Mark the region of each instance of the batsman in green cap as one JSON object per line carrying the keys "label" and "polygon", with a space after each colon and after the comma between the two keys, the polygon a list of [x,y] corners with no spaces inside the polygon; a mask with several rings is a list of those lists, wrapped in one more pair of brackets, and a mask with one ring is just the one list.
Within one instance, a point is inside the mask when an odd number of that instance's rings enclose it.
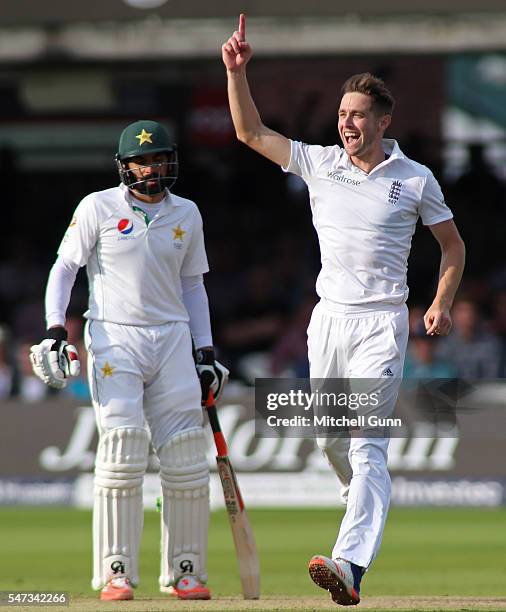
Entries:
{"label": "batsman in green cap", "polygon": [[[156,201],[160,200],[166,189],[170,189],[176,181],[178,174],[178,160],[176,146],[172,143],[166,130],[161,124],[154,121],[138,121],[126,127],[120,137],[116,161],[120,177],[123,183],[139,196],[153,197]],[[149,173],[139,169],[143,165],[152,171]]]}
{"label": "batsman in green cap", "polygon": [[[119,186],[89,194],[79,203],[58,251],[58,257],[50,273],[46,293],[47,338],[30,350],[34,371],[48,386],[63,389],[69,377],[78,375],[80,366],[76,348],[67,344],[65,316],[78,269],[86,265],[89,284],[89,304],[85,334],[90,389],[96,413],[99,438],[95,464],[93,526],[93,586],[103,600],[130,600],[139,581],[138,556],[143,523],[142,487],[150,442],[158,455],[163,496],[161,528],[161,568],[159,583],[161,591],[180,599],[210,599],[207,583],[207,539],[209,512],[209,477],[203,421],[202,403],[211,389],[218,398],[229,373],[214,357],[208,300],[202,276],[209,270],[203,237],[202,218],[195,203],[170,192],[178,176],[177,150],[164,126],[152,120],[139,120],[127,126],[120,136],[116,162],[121,182]],[[197,366],[192,353],[192,339],[197,351]]]}

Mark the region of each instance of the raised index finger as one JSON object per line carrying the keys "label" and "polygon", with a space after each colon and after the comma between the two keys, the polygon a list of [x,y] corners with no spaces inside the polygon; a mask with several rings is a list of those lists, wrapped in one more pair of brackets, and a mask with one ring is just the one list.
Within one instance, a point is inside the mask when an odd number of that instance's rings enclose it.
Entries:
{"label": "raised index finger", "polygon": [[242,37],[244,41],[245,38],[245,16],[244,14],[240,14],[239,23],[239,33]]}

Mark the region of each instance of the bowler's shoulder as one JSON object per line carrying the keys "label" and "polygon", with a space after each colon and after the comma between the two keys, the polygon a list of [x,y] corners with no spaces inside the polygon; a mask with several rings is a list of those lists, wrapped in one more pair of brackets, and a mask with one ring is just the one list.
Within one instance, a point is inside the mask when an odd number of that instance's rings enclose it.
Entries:
{"label": "bowler's shoulder", "polygon": [[[299,159],[305,159],[307,164],[313,167],[317,173],[319,169],[326,168],[329,166],[333,167],[341,162],[344,151],[339,145],[328,145],[310,144],[303,142],[294,141],[295,143],[294,147],[298,147],[299,149],[298,153]],[[292,154],[297,153],[296,149],[292,149]]]}
{"label": "bowler's shoulder", "polygon": [[429,167],[410,158],[404,155],[397,161],[399,162],[398,167],[401,167],[404,173],[411,176],[420,178],[425,180],[429,178],[433,179],[434,175],[432,171]]}
{"label": "bowler's shoulder", "polygon": [[339,162],[346,156],[345,149],[336,144],[328,146],[320,146],[320,160],[323,162],[328,161],[332,163]]}
{"label": "bowler's shoulder", "polygon": [[299,148],[304,151],[308,154],[314,157],[321,159],[334,158],[337,156],[341,156],[344,150],[340,146],[336,144],[332,145],[327,145],[313,144],[301,141],[291,141],[293,147]]}

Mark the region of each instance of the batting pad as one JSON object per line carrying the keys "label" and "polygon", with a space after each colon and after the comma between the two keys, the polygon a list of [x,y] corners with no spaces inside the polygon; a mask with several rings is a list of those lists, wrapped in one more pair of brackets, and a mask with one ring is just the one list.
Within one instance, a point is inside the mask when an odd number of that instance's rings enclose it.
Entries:
{"label": "batting pad", "polygon": [[138,553],[143,524],[142,483],[148,460],[149,434],[145,429],[130,427],[124,427],[111,430],[101,435],[98,446],[95,467],[94,490],[93,534],[94,574],[91,586],[96,590],[101,589],[112,577],[124,574],[128,576],[135,587],[138,583]]}
{"label": "batting pad", "polygon": [[159,581],[161,588],[174,585],[182,574],[193,574],[203,582],[207,582],[207,547],[209,512],[209,469],[205,453],[206,445],[204,430],[198,427],[185,430],[171,437],[159,451],[161,481],[163,493],[163,509],[161,519],[161,573]]}

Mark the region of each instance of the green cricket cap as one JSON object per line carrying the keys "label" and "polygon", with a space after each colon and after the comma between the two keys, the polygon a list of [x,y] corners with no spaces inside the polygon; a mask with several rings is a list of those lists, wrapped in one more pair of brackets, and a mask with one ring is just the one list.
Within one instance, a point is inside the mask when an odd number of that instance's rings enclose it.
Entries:
{"label": "green cricket cap", "polygon": [[118,154],[118,158],[122,160],[146,154],[176,150],[165,127],[157,122],[149,120],[139,120],[127,126],[123,131],[119,139]]}

